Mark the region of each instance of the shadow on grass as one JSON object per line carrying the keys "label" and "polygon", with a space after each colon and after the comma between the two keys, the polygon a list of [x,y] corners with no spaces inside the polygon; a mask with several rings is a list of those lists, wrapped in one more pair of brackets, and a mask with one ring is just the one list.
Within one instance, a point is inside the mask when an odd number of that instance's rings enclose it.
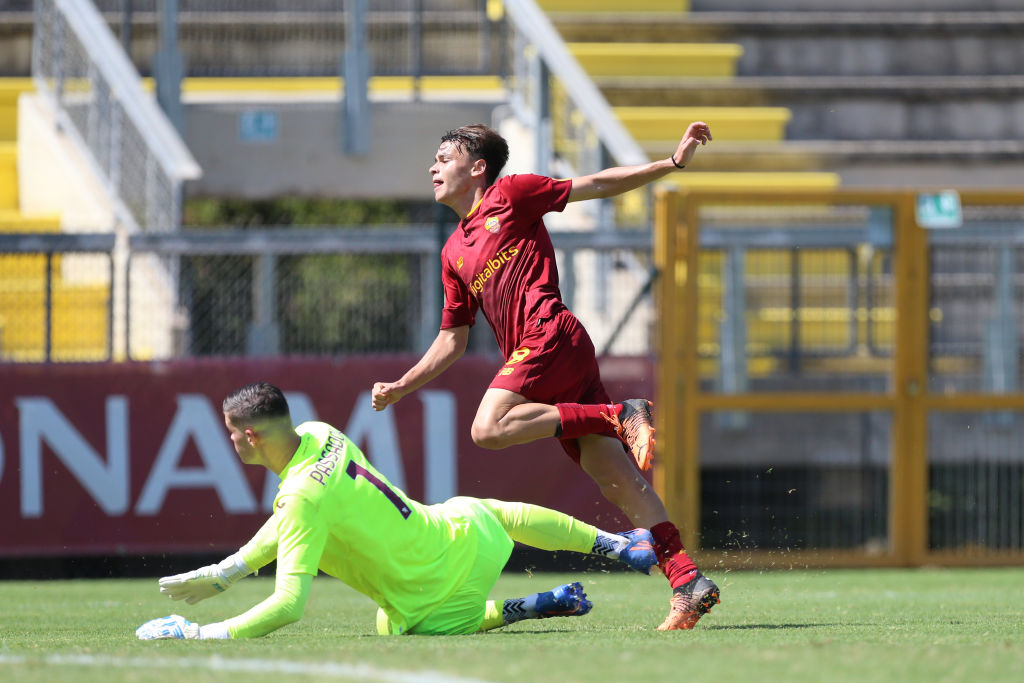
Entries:
{"label": "shadow on grass", "polygon": [[702,625],[702,630],[770,630],[793,629],[816,628],[841,626],[839,625],[848,626],[854,625],[847,623],[806,623],[802,624],[747,624],[725,625]]}

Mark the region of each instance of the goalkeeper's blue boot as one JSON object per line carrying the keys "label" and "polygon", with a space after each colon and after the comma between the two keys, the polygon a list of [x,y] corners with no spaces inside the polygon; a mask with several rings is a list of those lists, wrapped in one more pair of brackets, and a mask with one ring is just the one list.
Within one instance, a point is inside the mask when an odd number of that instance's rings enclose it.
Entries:
{"label": "goalkeeper's blue boot", "polygon": [[633,569],[644,574],[649,574],[651,567],[658,564],[658,559],[653,546],[654,540],[650,531],[646,529],[634,529],[620,534],[630,540],[630,544],[619,553],[619,559]]}
{"label": "goalkeeper's blue boot", "polygon": [[538,618],[544,618],[564,616],[582,616],[588,613],[593,607],[593,603],[587,600],[582,584],[578,582],[559,586],[550,591],[537,594],[537,598],[535,610]]}

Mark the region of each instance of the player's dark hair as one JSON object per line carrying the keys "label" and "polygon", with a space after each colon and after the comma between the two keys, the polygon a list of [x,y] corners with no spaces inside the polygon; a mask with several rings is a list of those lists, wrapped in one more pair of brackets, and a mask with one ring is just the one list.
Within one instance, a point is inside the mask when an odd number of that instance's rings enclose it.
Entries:
{"label": "player's dark hair", "polygon": [[441,143],[450,142],[457,146],[460,150],[476,159],[483,159],[486,163],[486,178],[488,186],[495,181],[507,162],[509,157],[508,143],[501,135],[491,128],[482,124],[464,125],[448,132],[441,137]]}
{"label": "player's dark hair", "polygon": [[223,401],[222,410],[232,421],[253,422],[271,418],[290,418],[290,412],[285,396],[280,389],[266,382],[255,382],[242,387],[230,393]]}

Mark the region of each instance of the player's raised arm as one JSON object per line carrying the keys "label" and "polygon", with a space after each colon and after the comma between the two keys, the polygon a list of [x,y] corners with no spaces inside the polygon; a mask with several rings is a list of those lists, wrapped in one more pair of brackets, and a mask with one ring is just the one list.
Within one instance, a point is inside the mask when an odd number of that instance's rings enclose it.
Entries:
{"label": "player's raised arm", "polygon": [[590,199],[612,197],[636,189],[661,178],[674,171],[685,167],[693,157],[698,147],[712,140],[709,126],[703,122],[695,122],[690,124],[675,151],[669,157],[644,164],[609,168],[590,175],[574,178],[568,201],[572,202]]}
{"label": "player's raised arm", "polygon": [[372,392],[372,402],[374,410],[380,411],[421,387],[442,373],[464,353],[468,342],[469,325],[442,329],[422,358],[396,382],[378,382],[374,384]]}

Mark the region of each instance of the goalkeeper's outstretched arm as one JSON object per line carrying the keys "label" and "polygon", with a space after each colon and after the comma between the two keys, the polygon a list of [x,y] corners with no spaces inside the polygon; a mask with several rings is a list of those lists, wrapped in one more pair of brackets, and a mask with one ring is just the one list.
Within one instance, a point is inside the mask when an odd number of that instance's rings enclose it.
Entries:
{"label": "goalkeeper's outstretched arm", "polygon": [[253,571],[237,552],[217,564],[210,565],[188,572],[159,579],[159,591],[174,600],[182,600],[191,605],[207,598],[225,591],[234,583]]}
{"label": "goalkeeper's outstretched arm", "polygon": [[265,600],[244,613],[222,622],[217,622],[200,626],[178,615],[172,615],[152,620],[139,627],[136,631],[137,638],[144,640],[165,639],[217,639],[258,637],[297,621],[301,618],[314,575],[299,573],[278,573],[274,593]]}
{"label": "goalkeeper's outstretched arm", "polygon": [[236,553],[216,564],[210,565],[185,573],[164,577],[159,580],[160,592],[175,600],[183,600],[190,605],[225,591],[234,583],[269,563],[276,556],[277,546],[277,531],[275,518],[270,517],[253,538]]}
{"label": "goalkeeper's outstretched arm", "polygon": [[[177,615],[151,620],[135,631],[140,639],[191,638],[209,639],[257,637],[299,620],[302,616],[326,537],[326,528],[316,523],[315,510],[308,502],[297,497],[288,504],[286,513],[271,518],[249,542],[236,553],[218,564],[173,577],[161,578],[161,591],[175,599],[184,599],[191,604],[222,591],[235,582],[276,557],[278,562],[274,594],[243,614],[224,621],[199,626]],[[282,548],[286,549],[283,555],[277,553]],[[300,537],[304,543],[296,542]]]}

